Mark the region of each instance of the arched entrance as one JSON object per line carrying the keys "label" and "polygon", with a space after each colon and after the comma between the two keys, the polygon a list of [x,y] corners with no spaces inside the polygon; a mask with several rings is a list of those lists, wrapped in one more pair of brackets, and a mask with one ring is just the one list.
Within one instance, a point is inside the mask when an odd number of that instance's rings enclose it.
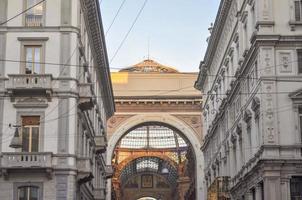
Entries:
{"label": "arched entrance", "polygon": [[[160,153],[155,151],[161,148],[152,147],[156,142],[155,140],[150,140],[149,144],[152,148],[152,151],[146,151],[146,148],[142,148],[149,141],[139,141],[134,145],[137,145],[137,150],[142,151],[138,153],[144,153],[141,157],[137,156],[137,158],[145,157],[148,159],[155,157],[159,160],[169,162],[163,158],[166,151],[173,149],[175,154],[175,147],[176,149],[176,153],[181,153],[182,144],[186,144],[191,153],[190,162],[193,162],[194,168],[194,177],[188,181],[185,177],[177,177],[177,181],[173,187],[170,187],[171,191],[177,191],[181,192],[178,188],[175,190],[175,187],[179,187],[184,183],[187,184],[194,184],[194,199],[203,199],[202,194],[202,180],[196,177],[203,177],[202,170],[202,157],[200,149],[200,143],[195,134],[193,129],[177,118],[168,114],[150,114],[136,115],[125,120],[119,128],[118,127],[108,142],[107,157],[107,164],[111,166],[112,161],[115,157],[116,148],[119,148],[124,137],[132,131],[142,127],[147,128],[146,124],[153,126],[159,126],[167,128],[173,132],[177,132],[177,136],[169,134],[161,138],[163,140],[158,140],[156,146],[168,147],[162,145],[172,144],[171,141],[173,140],[178,143],[178,147],[170,146],[172,149],[166,148],[160,156],[151,156]],[[143,173],[133,175],[133,177],[138,176],[140,181],[142,181],[142,175],[150,175],[145,177],[146,180],[157,180],[156,178],[161,176],[161,174],[153,171],[150,174],[147,170]],[[139,195],[152,196],[153,198],[162,199],[172,199],[174,197],[161,195],[167,193],[160,192],[162,193],[158,194],[163,196],[153,196],[152,193],[138,194]],[[133,169],[137,170],[137,164],[134,168],[133,161],[130,158],[129,163],[123,165],[124,168],[116,172],[120,176],[125,167],[131,165]],[[125,192],[124,184],[118,186],[120,188],[114,188],[124,192]],[[117,177],[111,181],[117,187],[116,182],[121,182],[121,180],[117,180]],[[177,176],[179,175],[180,165],[176,165]],[[111,184],[109,184],[108,193],[111,192]],[[133,199],[140,199],[143,196],[139,196]],[[131,151],[131,154],[135,156],[135,151]],[[173,166],[172,160],[169,165]],[[108,194],[107,199],[111,198]],[[151,154],[151,155],[146,156],[146,154]],[[177,164],[183,164],[182,162]],[[193,183],[189,181],[195,181]]]}

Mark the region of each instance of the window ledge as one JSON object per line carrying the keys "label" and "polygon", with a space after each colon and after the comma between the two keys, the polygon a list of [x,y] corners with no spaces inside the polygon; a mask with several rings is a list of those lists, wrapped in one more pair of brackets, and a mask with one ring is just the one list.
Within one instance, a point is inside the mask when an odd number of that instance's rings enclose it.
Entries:
{"label": "window ledge", "polygon": [[302,26],[302,21],[291,21],[293,20],[289,21],[289,24],[291,28],[291,31],[295,31],[295,27],[298,26]]}
{"label": "window ledge", "polygon": [[302,21],[291,21],[293,20],[289,21],[289,24],[292,25],[302,25]]}
{"label": "window ledge", "polygon": [[18,41],[48,41],[49,39],[49,37],[18,37],[18,39],[17,37]]}

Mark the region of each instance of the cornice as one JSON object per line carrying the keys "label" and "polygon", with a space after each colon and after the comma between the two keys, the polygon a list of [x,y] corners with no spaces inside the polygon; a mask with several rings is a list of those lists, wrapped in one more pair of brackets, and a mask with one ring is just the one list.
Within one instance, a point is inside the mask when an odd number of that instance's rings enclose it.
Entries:
{"label": "cornice", "polygon": [[222,29],[224,28],[225,22],[227,20],[227,16],[229,12],[229,10],[233,1],[231,0],[223,0],[225,1],[221,1],[219,8],[214,25],[214,26],[210,39],[206,54],[205,53],[205,58],[204,60],[207,65],[208,63],[214,55],[216,50],[217,44],[218,43],[222,33],[223,33]]}
{"label": "cornice", "polygon": [[108,58],[105,41],[104,33],[101,16],[100,9],[99,0],[80,0],[83,6],[83,10],[84,16],[86,23],[87,31],[90,37],[88,37],[93,50],[92,53],[94,56],[97,66],[98,76],[101,81],[100,86],[102,89],[104,98],[103,99],[106,109],[106,113],[107,119],[113,115],[115,111],[114,99],[113,94],[109,65]]}

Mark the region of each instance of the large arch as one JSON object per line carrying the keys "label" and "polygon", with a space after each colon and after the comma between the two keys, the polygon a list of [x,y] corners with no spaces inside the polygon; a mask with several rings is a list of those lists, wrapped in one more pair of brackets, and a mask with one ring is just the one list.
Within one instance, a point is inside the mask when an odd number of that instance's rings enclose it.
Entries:
{"label": "large arch", "polygon": [[[196,191],[196,199],[201,200],[205,199],[203,188],[204,182],[205,181],[198,177],[204,177],[203,172],[203,157],[202,153],[200,149],[201,145],[193,129],[182,121],[175,117],[169,114],[157,113],[159,114],[153,113],[148,114],[139,114],[131,117],[126,120],[121,124],[119,126],[108,141],[107,156],[106,161],[107,165],[111,165],[114,150],[117,144],[122,137],[126,134],[128,130],[143,123],[152,122],[157,122],[161,123],[166,124],[180,131],[183,135],[190,143],[194,151],[195,157]],[[107,189],[107,200],[111,200],[111,180],[108,180]]]}

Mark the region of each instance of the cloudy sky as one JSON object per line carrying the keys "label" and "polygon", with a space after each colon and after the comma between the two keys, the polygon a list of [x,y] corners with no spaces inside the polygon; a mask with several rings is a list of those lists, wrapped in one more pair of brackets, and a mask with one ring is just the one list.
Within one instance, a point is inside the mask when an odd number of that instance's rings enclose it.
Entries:
{"label": "cloudy sky", "polygon": [[[214,23],[220,0],[148,0],[135,25],[115,57],[112,59],[125,36],[130,28],[145,0],[116,0],[100,0],[104,29],[106,33],[107,48],[109,60],[113,60],[110,65],[112,69],[130,66],[139,62],[148,57],[148,48],[149,50],[149,57],[163,64],[172,66],[183,72],[187,72],[198,71],[199,62],[202,60],[207,46],[206,39],[209,35],[208,28],[212,21]],[[112,22],[120,6],[124,2],[113,24]],[[111,23],[111,28],[108,30]]]}

